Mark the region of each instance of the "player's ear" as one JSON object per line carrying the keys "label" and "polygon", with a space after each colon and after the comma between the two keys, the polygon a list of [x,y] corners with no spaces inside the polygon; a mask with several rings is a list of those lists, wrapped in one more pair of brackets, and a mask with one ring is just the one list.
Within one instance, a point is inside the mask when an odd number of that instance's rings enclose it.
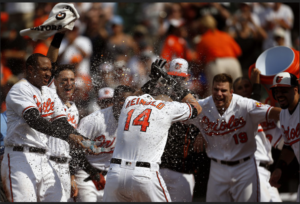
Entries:
{"label": "player's ear", "polygon": [[230,89],[230,94],[233,94],[233,89]]}

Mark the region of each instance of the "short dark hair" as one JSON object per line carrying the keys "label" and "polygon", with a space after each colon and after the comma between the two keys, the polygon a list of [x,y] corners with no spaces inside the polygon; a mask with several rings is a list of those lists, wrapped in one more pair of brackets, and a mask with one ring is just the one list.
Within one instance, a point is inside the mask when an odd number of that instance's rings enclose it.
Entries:
{"label": "short dark hair", "polygon": [[121,96],[121,94],[123,94],[125,92],[130,92],[134,93],[135,91],[134,89],[128,86],[124,85],[120,85],[116,87],[114,91],[113,99],[115,99]]}
{"label": "short dark hair", "polygon": [[212,84],[212,86],[214,82],[229,82],[230,88],[231,90],[232,88],[232,80],[233,82],[231,75],[224,73],[220,73],[222,74],[218,74],[214,76]]}
{"label": "short dark hair", "polygon": [[40,53],[35,53],[31,55],[27,58],[25,65],[26,67],[26,71],[30,65],[31,66],[35,68],[37,67],[38,63],[38,58],[41,57],[45,57],[49,59],[48,57]]}
{"label": "short dark hair", "polygon": [[73,72],[75,75],[75,66],[71,64],[65,64],[61,65],[58,65],[56,70],[55,70],[53,74],[55,78],[59,78],[58,77],[60,73],[61,72],[65,70],[69,70]]}
{"label": "short dark hair", "polygon": [[233,83],[233,89],[235,92],[235,87],[238,81],[243,80],[248,80],[250,83],[251,85],[251,80],[247,77],[245,76],[241,76],[243,77],[238,77]]}

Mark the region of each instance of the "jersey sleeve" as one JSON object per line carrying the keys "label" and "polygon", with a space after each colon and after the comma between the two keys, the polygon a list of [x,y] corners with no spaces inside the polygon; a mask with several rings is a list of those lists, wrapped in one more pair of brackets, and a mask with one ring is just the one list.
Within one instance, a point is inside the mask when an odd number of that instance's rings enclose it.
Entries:
{"label": "jersey sleeve", "polygon": [[248,111],[250,115],[250,117],[253,123],[260,123],[266,121],[268,121],[268,116],[270,109],[271,111],[272,106],[268,105],[269,104],[264,104],[260,102],[250,99],[248,99],[247,103],[248,107]]}
{"label": "jersey sleeve", "polygon": [[16,85],[12,87],[8,94],[6,98],[6,104],[13,110],[21,117],[22,117],[25,111],[31,109],[31,108],[35,108],[38,109],[37,105],[34,99],[34,94],[31,90],[30,88],[25,85],[19,86],[19,84],[16,84]]}
{"label": "jersey sleeve", "polygon": [[174,102],[166,102],[166,114],[170,116],[172,118],[172,122],[180,121],[184,121],[190,119],[192,115],[192,108],[190,104],[188,103],[183,103],[172,101]]}

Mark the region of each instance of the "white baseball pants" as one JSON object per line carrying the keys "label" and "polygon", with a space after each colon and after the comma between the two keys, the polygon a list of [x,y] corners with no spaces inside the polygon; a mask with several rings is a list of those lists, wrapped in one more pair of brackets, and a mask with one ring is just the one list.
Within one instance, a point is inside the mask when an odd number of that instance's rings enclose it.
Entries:
{"label": "white baseball pants", "polygon": [[260,202],[260,189],[259,176],[257,170],[255,159],[253,157],[248,160],[242,163],[238,164],[234,166],[230,166],[218,163],[212,160],[211,161],[210,173],[208,183],[206,199],[207,202]]}
{"label": "white baseball pants", "polygon": [[261,198],[260,202],[282,202],[278,191],[277,188],[271,186],[269,182],[270,176],[271,175],[270,171],[269,171],[263,167],[257,166],[258,170],[260,182],[261,194]]}
{"label": "white baseball pants", "polygon": [[171,199],[164,181],[161,176],[159,172],[159,168],[158,163],[155,168],[151,163],[151,168],[141,167],[135,167],[134,163],[130,166],[125,166],[123,160],[121,165],[117,164],[110,164],[110,168],[107,175],[106,185],[104,191],[104,196],[103,201],[106,202],[171,202]]}
{"label": "white baseball pants", "polygon": [[[103,198],[104,190],[102,190],[98,191],[95,186],[93,182],[90,180],[86,182],[82,181],[85,179],[90,176],[83,170],[78,170],[76,173],[75,177],[77,186],[78,186],[78,195],[76,199],[76,202],[103,202]],[[106,179],[106,175],[104,178]]]}
{"label": "white baseball pants", "polygon": [[168,169],[169,168],[160,168],[160,173],[165,182],[171,198],[172,202],[192,202],[193,197],[193,193],[195,185],[195,181],[194,176],[193,174],[188,174],[182,173]]}
{"label": "white baseball pants", "polygon": [[69,163],[58,163],[54,161],[50,160],[49,160],[51,165],[54,169],[59,177],[63,188],[63,196],[65,196],[65,200],[69,201],[71,198],[71,181],[69,167]]}
{"label": "white baseball pants", "polygon": [[13,151],[11,147],[5,147],[5,151],[4,156],[1,167],[1,173],[3,185],[5,192],[7,197],[10,202],[67,202],[63,194],[63,189],[58,175],[50,164],[49,160],[45,154]]}

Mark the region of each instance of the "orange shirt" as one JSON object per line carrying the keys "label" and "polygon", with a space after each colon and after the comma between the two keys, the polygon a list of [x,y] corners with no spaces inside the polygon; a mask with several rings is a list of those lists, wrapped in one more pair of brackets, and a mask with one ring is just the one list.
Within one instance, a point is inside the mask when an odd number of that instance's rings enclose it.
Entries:
{"label": "orange shirt", "polygon": [[241,56],[241,49],[240,47],[235,41],[232,37],[225,32],[220,31],[216,29],[215,31],[209,30],[205,33],[202,35],[201,40],[197,45],[197,53],[199,57],[200,60],[206,64],[216,59],[217,58],[228,57],[237,58],[240,54]]}
{"label": "orange shirt", "polygon": [[1,74],[2,76],[1,81],[1,85],[5,85],[7,81],[12,75],[12,74],[11,70],[7,67],[6,67],[1,64],[2,68],[1,66]]}
{"label": "orange shirt", "polygon": [[193,60],[193,53],[187,47],[186,42],[184,39],[174,35],[169,35],[166,39],[163,46],[161,54],[161,57],[167,60],[168,61],[170,61],[175,58],[182,58],[187,60],[188,61]]}
{"label": "orange shirt", "polygon": [[33,52],[34,53],[40,53],[46,56],[49,48],[48,48],[46,44],[42,42],[38,43]]}

